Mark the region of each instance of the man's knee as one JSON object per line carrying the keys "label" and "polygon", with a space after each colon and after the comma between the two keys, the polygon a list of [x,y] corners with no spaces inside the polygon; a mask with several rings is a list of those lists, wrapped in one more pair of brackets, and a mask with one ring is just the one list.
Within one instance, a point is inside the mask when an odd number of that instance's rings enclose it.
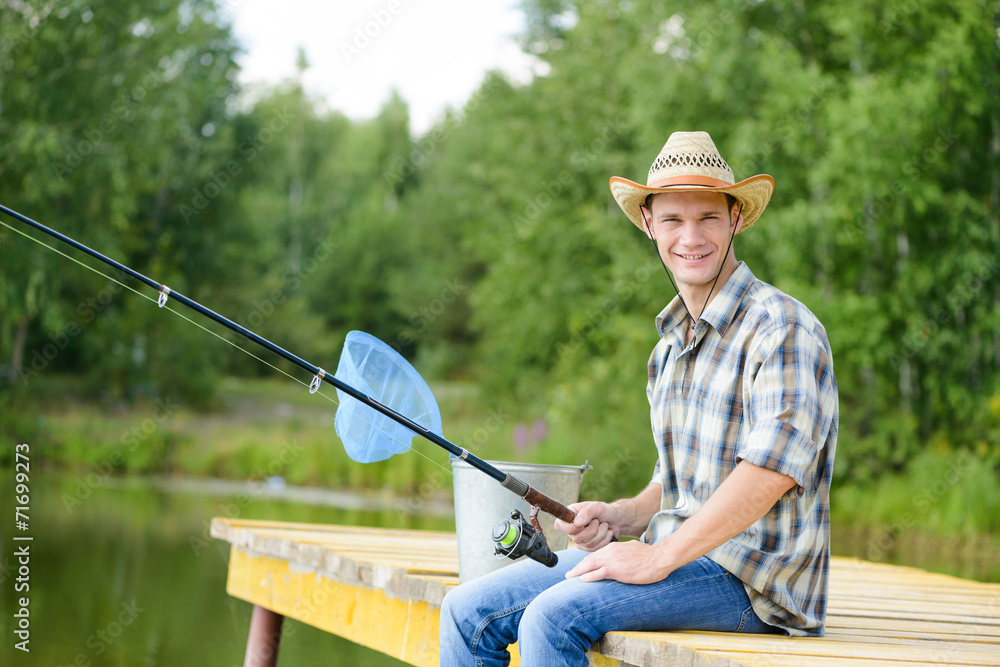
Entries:
{"label": "man's knee", "polygon": [[559,630],[560,626],[557,619],[560,613],[555,605],[547,604],[544,599],[540,600],[537,598],[524,609],[519,635],[533,632],[549,635],[553,629]]}
{"label": "man's knee", "polygon": [[531,602],[524,611],[518,635],[540,634],[550,637],[559,634],[573,634],[576,630],[575,623],[579,618],[572,605],[567,606],[564,600],[552,596],[540,595]]}
{"label": "man's knee", "polygon": [[590,646],[590,626],[586,618],[572,603],[568,604],[566,599],[559,596],[542,594],[530,603],[524,611],[519,628],[519,641],[524,640],[530,642],[534,639],[542,640],[556,647],[572,644]]}
{"label": "man's knee", "polygon": [[458,586],[449,590],[442,601],[441,610],[441,624],[444,625],[447,621],[456,625],[456,626],[461,624],[463,618],[467,616],[470,607],[468,598],[470,593],[464,586]]}
{"label": "man's knee", "polygon": [[478,585],[479,581],[472,581],[453,588],[446,594],[442,602],[441,611],[441,621],[442,628],[447,624],[453,625],[462,635],[471,637],[480,628],[486,617],[498,610],[493,608],[495,601],[488,588]]}

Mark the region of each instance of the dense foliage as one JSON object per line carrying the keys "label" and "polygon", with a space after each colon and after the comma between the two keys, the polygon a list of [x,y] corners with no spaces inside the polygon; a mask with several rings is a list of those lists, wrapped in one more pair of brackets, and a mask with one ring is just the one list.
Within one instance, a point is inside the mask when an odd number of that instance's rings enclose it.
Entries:
{"label": "dense foliage", "polygon": [[[833,345],[842,409],[838,476],[860,480],[903,467],[921,449],[970,450],[980,457],[997,458],[1000,424],[1000,7],[984,0],[825,0],[816,2],[529,0],[523,47],[539,59],[540,76],[520,87],[492,73],[463,108],[453,110],[423,137],[411,137],[405,100],[390,98],[377,118],[359,123],[325,111],[292,80],[250,106],[237,104],[233,34],[211,0],[66,3],[21,0],[0,4],[0,190],[3,202],[199,299],[309,359],[335,359],[345,331],[363,328],[400,348],[425,374],[473,380],[484,389],[485,403],[515,410],[524,421],[545,420],[558,453],[645,461],[649,451],[644,362],[656,339],[651,319],[673,295],[645,240],[615,207],[606,184],[612,174],[640,180],[671,130],[708,130],[740,179],[760,171],[774,175],[778,189],[763,219],[736,243],[737,254],[760,277],[805,302],[825,323]],[[38,373],[79,373],[108,398],[175,395],[208,402],[218,376],[262,373],[262,365],[212,342],[186,321],[161,317],[149,303],[0,227],[0,365],[8,378],[5,400],[22,406]],[[625,487],[648,474],[636,465],[619,482]],[[591,442],[559,441],[560,433],[586,433]]]}

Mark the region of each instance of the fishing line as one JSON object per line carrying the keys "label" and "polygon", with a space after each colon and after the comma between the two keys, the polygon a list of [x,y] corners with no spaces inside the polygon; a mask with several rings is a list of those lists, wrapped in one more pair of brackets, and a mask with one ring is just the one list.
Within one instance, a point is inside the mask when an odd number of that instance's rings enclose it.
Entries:
{"label": "fishing line", "polygon": [[[113,277],[104,273],[61,251],[15,228],[0,220],[0,224],[64,257],[102,277],[121,286],[139,296],[153,303],[158,303],[157,300],[141,292]],[[174,309],[167,303],[166,309],[197,327],[236,348],[255,359],[293,380],[308,387],[306,383],[267,361],[216,332],[191,319],[181,312]],[[322,392],[316,392],[337,404],[338,402]]]}
{"label": "fishing line", "polygon": [[[112,282],[153,303],[159,303],[156,299],[111,276],[48,244],[42,240],[34,237],[0,219],[0,225],[46,248],[88,270]],[[271,363],[235,342],[195,321],[181,312],[173,308],[170,304],[165,304],[165,308],[179,317],[235,348],[299,384],[309,388],[309,384]],[[443,466],[433,459],[410,446],[410,450],[434,465],[453,475],[453,471]],[[340,403],[336,398],[318,389],[316,393],[322,396],[339,408]],[[360,417],[367,425],[377,428],[370,420]],[[391,438],[401,444],[406,444],[397,438]]]}
{"label": "fishing line", "polygon": [[[0,218],[0,224],[22,236],[54,252],[88,270],[112,282],[153,303],[158,303],[156,299],[105,273],[20,230],[7,224]],[[204,331],[212,335],[276,371],[284,375],[295,382],[308,388],[309,384],[262,358],[235,342],[208,328],[167,304],[164,308]],[[335,398],[320,391],[315,392],[323,397],[339,407],[339,401]],[[365,420],[371,426],[375,426],[369,421]]]}

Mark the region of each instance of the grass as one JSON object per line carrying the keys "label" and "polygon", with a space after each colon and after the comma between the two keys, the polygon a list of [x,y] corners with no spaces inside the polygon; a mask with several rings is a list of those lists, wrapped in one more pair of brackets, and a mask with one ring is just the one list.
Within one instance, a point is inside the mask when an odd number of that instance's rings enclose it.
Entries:
{"label": "grass", "polygon": [[1000,465],[997,455],[984,448],[977,452],[966,450],[954,451],[939,445],[922,451],[910,460],[905,473],[882,476],[870,484],[857,483],[833,488],[832,516],[834,523],[857,524],[883,527],[888,531],[899,533],[908,532],[918,526],[922,532],[940,535],[968,535],[989,534],[1000,536],[1000,485],[997,478]]}
{"label": "grass", "polygon": [[[349,460],[335,431],[336,391],[326,386],[315,396],[293,381],[228,378],[221,383],[213,411],[167,399],[130,404],[104,403],[84,398],[71,381],[52,380],[67,392],[60,396],[53,387],[40,387],[29,408],[39,416],[30,429],[34,449],[48,465],[75,471],[97,469],[117,474],[153,473],[247,479],[282,476],[291,484],[357,488],[387,488],[413,493],[429,478],[450,472],[447,452],[419,438],[414,439],[413,454],[395,457],[389,461],[364,465]],[[501,458],[512,453],[502,443],[510,443],[514,421],[495,408],[481,409],[478,392],[468,385],[442,383],[433,388],[444,414],[445,436],[485,457]]]}

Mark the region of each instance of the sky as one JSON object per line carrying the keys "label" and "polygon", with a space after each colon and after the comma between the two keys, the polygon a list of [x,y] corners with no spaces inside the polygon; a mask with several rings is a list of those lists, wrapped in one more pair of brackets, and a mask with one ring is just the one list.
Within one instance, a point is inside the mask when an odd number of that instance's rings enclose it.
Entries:
{"label": "sky", "polygon": [[329,0],[223,0],[222,4],[233,20],[234,31],[247,53],[238,59],[243,69],[241,81],[252,92],[262,84],[272,84],[296,75],[296,59],[299,47],[304,48],[309,66],[302,79],[307,91],[356,121],[374,117],[395,87],[410,107],[411,131],[417,136],[427,131],[449,106],[459,109],[481,83],[487,70],[501,69],[515,82],[528,82],[538,65],[519,49],[515,37],[523,31],[524,16],[516,0],[476,3],[460,0]]}

